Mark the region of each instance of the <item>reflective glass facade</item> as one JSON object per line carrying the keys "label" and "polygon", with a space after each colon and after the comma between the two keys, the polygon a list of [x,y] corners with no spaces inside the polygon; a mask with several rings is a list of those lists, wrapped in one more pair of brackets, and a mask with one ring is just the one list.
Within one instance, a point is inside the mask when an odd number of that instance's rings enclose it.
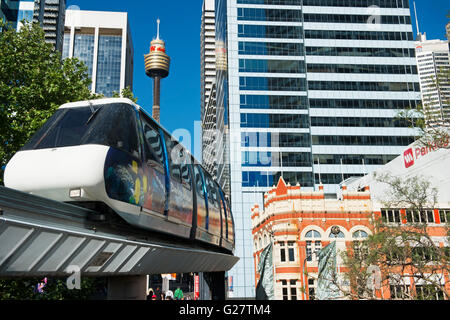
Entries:
{"label": "reflective glass facade", "polygon": [[[89,78],[92,78],[93,65],[94,51],[94,42],[95,38],[94,34],[75,34],[74,43],[74,56],[84,62],[88,69],[88,74]],[[69,52],[66,49],[68,43],[65,37],[64,41],[63,54],[63,58],[66,51]],[[70,40],[70,35],[68,36],[69,40]]]}
{"label": "reflective glass facade", "polygon": [[122,45],[122,36],[114,35],[99,35],[99,47],[97,67],[97,73],[96,92],[103,94],[106,96],[112,96],[113,91],[120,92],[121,59]]}
{"label": "reflective glass facade", "polygon": [[[395,120],[398,110],[415,107],[420,97],[409,6],[408,0],[216,0],[216,8],[226,6],[227,11],[216,12],[216,22],[226,18],[228,78],[227,86],[228,90],[231,202],[236,225],[236,253],[241,259],[229,273],[232,278],[232,297],[255,297],[253,249],[251,226],[251,208],[256,204],[263,206],[263,192],[277,182],[280,175],[291,185],[301,184],[302,189],[313,190],[322,182],[327,196],[335,195],[343,179],[363,175],[390,161],[414,140],[414,131],[404,122]],[[373,4],[381,8],[376,27],[368,21],[374,16],[369,9]]]}

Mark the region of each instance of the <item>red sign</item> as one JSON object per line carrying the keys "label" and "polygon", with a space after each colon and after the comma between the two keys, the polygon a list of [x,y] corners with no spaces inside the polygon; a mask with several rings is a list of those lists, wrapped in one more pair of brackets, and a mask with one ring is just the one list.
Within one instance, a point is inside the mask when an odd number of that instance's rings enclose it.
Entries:
{"label": "red sign", "polygon": [[404,156],[405,168],[408,168],[415,164],[414,157],[412,147],[404,152]]}
{"label": "red sign", "polygon": [[448,147],[449,143],[448,139],[443,139],[439,141],[431,143],[429,146],[420,147],[412,148],[407,149],[404,153],[404,158],[405,168],[408,168],[414,165],[416,160],[417,160],[422,157],[423,157],[432,152],[439,150],[440,148],[444,148]]}
{"label": "red sign", "polygon": [[199,285],[199,275],[194,275],[194,299],[198,299],[199,297],[200,290]]}
{"label": "red sign", "polygon": [[151,52],[159,51],[161,52],[165,52],[165,48],[161,46],[151,46],[150,49]]}

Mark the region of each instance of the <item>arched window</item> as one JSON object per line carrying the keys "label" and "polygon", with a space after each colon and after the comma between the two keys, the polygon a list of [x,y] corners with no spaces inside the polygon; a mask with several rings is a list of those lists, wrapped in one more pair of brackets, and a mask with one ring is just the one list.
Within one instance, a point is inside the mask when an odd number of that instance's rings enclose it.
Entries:
{"label": "arched window", "polygon": [[264,236],[264,245],[266,246],[268,243],[268,239],[266,233]]}
{"label": "arched window", "polygon": [[310,230],[312,231],[307,232],[305,236],[305,238],[321,238],[321,237],[320,233],[314,230]]}
{"label": "arched window", "polygon": [[[311,230],[306,233],[305,238],[310,239],[312,240],[306,240],[306,257],[307,261],[317,261],[318,257],[318,252],[322,249],[322,245],[320,240],[321,236],[319,232],[315,230]],[[313,239],[317,239],[318,240],[313,240]]]}
{"label": "arched window", "polygon": [[354,238],[367,238],[368,236],[367,232],[366,232],[362,230],[358,230],[354,232],[352,236]]}
{"label": "arched window", "polygon": [[354,240],[353,242],[353,246],[354,252],[355,257],[361,260],[365,259],[368,255],[368,249],[366,244],[364,244],[364,238],[365,240],[368,236],[367,232],[366,232],[362,230],[358,230],[354,232],[353,232],[352,236]]}
{"label": "arched window", "polygon": [[332,238],[345,238],[345,236],[343,232],[341,230],[337,235],[332,233],[331,232],[329,237]]}

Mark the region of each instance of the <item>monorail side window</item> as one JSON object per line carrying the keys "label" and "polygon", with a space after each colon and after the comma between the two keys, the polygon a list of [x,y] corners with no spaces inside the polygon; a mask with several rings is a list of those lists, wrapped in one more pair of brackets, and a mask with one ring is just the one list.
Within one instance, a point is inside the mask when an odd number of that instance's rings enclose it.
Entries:
{"label": "monorail side window", "polygon": [[218,205],[217,193],[213,180],[211,179],[212,178],[208,176],[206,177],[207,183],[208,200],[215,208],[219,208]]}
{"label": "monorail side window", "polygon": [[190,160],[191,162],[191,158],[185,151],[185,155],[180,167],[181,171],[181,176],[183,184],[190,190],[191,190],[191,179],[189,165]]}
{"label": "monorail side window", "polygon": [[195,183],[197,195],[201,195],[199,196],[204,199],[203,184],[199,167],[196,164],[194,167]]}
{"label": "monorail side window", "polygon": [[142,124],[143,129],[144,137],[146,141],[146,146],[145,151],[147,160],[154,161],[162,166],[164,162],[163,154],[163,150],[159,133],[157,127],[149,121],[141,114]]}
{"label": "monorail side window", "polygon": [[180,167],[181,161],[183,157],[182,155],[183,153],[182,146],[177,142],[172,139],[168,134],[164,133],[167,150],[167,152],[170,168],[170,173],[173,178],[181,182],[181,171]]}

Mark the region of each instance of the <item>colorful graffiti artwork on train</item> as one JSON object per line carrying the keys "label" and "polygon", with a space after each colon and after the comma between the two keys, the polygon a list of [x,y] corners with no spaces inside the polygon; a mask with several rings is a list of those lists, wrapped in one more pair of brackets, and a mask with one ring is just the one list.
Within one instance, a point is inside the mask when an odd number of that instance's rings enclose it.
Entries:
{"label": "colorful graffiti artwork on train", "polygon": [[152,168],[143,167],[140,161],[131,157],[130,155],[122,151],[110,147],[105,163],[105,186],[107,194],[110,198],[136,205],[141,206],[149,210],[164,214],[165,198],[164,174]]}
{"label": "colorful graffiti artwork on train", "polygon": [[142,205],[144,202],[145,196],[147,192],[148,180],[142,168],[140,161],[134,159],[128,154],[122,151],[112,148],[109,149],[105,162],[105,167],[104,171],[106,192],[110,198],[136,205]]}

